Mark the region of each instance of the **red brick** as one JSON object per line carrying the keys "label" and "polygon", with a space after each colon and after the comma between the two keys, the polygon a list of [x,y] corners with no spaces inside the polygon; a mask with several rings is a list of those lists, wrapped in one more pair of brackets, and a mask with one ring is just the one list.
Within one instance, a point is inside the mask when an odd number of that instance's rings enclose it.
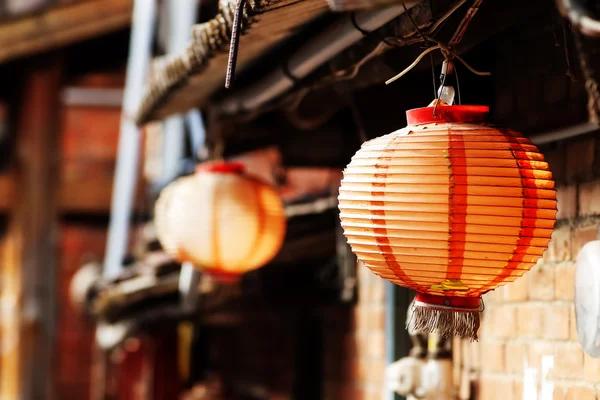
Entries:
{"label": "red brick", "polygon": [[382,330],[381,332],[370,332],[367,336],[367,341],[366,346],[363,351],[365,351],[365,356],[373,358],[377,358],[384,359],[385,357],[386,339],[385,334]]}
{"label": "red brick", "polygon": [[542,363],[542,358],[546,356],[554,356],[555,352],[555,343],[551,342],[541,341],[535,341],[527,345],[528,353],[528,366],[532,368],[541,369]]}
{"label": "red brick", "polygon": [[571,219],[577,216],[577,185],[564,185],[557,188],[557,193],[556,191],[558,213],[557,214],[557,219]]}
{"label": "red brick", "polygon": [[361,303],[366,304],[384,304],[385,298],[385,283],[386,281],[372,273],[368,268],[364,267],[359,268],[359,277],[360,283],[359,288]]}
{"label": "red brick", "polygon": [[361,383],[362,384],[369,384],[382,386],[384,382],[386,364],[385,360],[374,361],[365,359],[351,361],[353,364],[353,375],[349,376],[352,381]]}
{"label": "red brick", "polygon": [[489,400],[513,400],[520,399],[522,396],[515,397],[515,386],[513,381],[507,377],[495,375],[491,376],[483,374],[478,381],[477,395],[475,397],[476,399]]}
{"label": "red brick", "polygon": [[571,246],[572,250],[571,251],[573,259],[577,258],[582,247],[586,244],[591,241],[597,240],[598,236],[598,226],[594,225],[590,225],[592,226],[579,227],[575,229],[572,235]]}
{"label": "red brick", "polygon": [[577,341],[578,339],[575,310],[574,305],[570,305],[569,309],[569,313],[570,339],[573,341]]}
{"label": "red brick", "polygon": [[522,400],[523,398],[523,382],[519,380],[520,381],[514,381],[513,384],[512,390],[514,399],[517,400]]}
{"label": "red brick", "polygon": [[503,302],[504,297],[503,292],[503,287],[499,287],[487,293],[483,296],[483,300],[485,304],[490,305],[492,305]]}
{"label": "red brick", "polygon": [[555,385],[554,389],[553,396],[552,400],[564,400],[566,395],[567,387],[559,386]]}
{"label": "red brick", "polygon": [[[350,332],[346,332],[342,337],[341,355],[346,359],[350,359],[358,357],[360,349],[360,343],[357,338],[356,335]],[[334,346],[338,348],[338,344],[340,341],[340,335],[334,335],[338,337],[334,339],[335,343],[332,343],[333,346],[327,348],[330,349]]]}
{"label": "red brick", "polygon": [[566,168],[567,182],[579,182],[591,179],[592,175],[592,168],[595,155],[595,137],[592,136],[572,141],[567,145],[566,164]]}
{"label": "red brick", "polygon": [[566,395],[564,398],[566,400],[595,400],[597,399],[596,395],[596,391],[593,386],[572,386],[567,388]]}
{"label": "red brick", "polygon": [[367,396],[363,399],[365,400],[381,400],[383,392],[383,388],[377,387],[368,387],[365,389],[366,395]]}
{"label": "red brick", "polygon": [[600,359],[594,358],[584,353],[584,376],[585,380],[595,384],[600,382]]}
{"label": "red brick", "polygon": [[479,399],[494,400],[498,400],[501,398],[499,392],[503,386],[501,381],[497,377],[483,376],[478,381],[477,395],[474,397]]}
{"label": "red brick", "polygon": [[62,120],[61,149],[61,157],[69,159],[94,159],[115,160],[117,149],[119,127],[121,118],[121,113],[119,108],[77,107],[65,107]]}
{"label": "red brick", "polygon": [[593,172],[595,176],[600,176],[600,140],[596,140],[595,152],[595,156],[593,166]]}
{"label": "red brick", "polygon": [[579,185],[579,215],[584,216],[595,215],[600,214],[600,180],[595,180],[595,181],[583,183]]}
{"label": "red brick", "polygon": [[574,264],[568,263],[569,264],[558,265],[556,271],[556,290],[555,295],[556,299],[561,300],[573,301],[574,297],[574,286],[575,272],[576,268]]}
{"label": "red brick", "polygon": [[462,340],[461,344],[463,357],[463,364],[465,370],[479,370],[481,367],[480,353],[481,347],[480,343],[471,342],[468,340]]}
{"label": "red brick", "polygon": [[565,169],[566,165],[566,152],[564,146],[560,146],[555,149],[549,150],[549,149],[544,151],[544,158],[548,163],[552,172],[553,178],[557,183],[564,183],[566,179],[566,173]]}
{"label": "red brick", "polygon": [[497,306],[494,311],[493,330],[493,335],[499,338],[508,338],[514,336],[518,325],[517,320],[517,311],[516,307],[508,304],[504,304],[506,305]]}
{"label": "red brick", "polygon": [[524,304],[517,307],[517,331],[519,336],[541,337],[543,333],[543,322],[545,310],[544,306],[533,304]]}
{"label": "red brick", "polygon": [[533,300],[553,300],[555,292],[555,269],[552,267],[539,262],[525,276],[528,281],[529,293],[529,298]]}
{"label": "red brick", "polygon": [[496,318],[497,310],[497,306],[493,306],[487,305],[485,311],[480,315],[481,320],[480,325],[479,335],[483,337],[493,337],[495,334],[494,327],[494,323]]}
{"label": "red brick", "polygon": [[567,225],[564,225],[554,230],[552,235],[552,239],[547,250],[544,254],[544,262],[549,263],[568,261],[572,259],[571,252],[571,236],[572,234],[571,227]]}
{"label": "red brick", "polygon": [[334,399],[357,400],[365,400],[367,395],[364,389],[357,385],[350,383],[346,384],[342,384],[338,385],[331,389],[332,393],[336,393],[330,398]]}
{"label": "red brick", "polygon": [[527,301],[529,296],[528,289],[528,285],[527,278],[523,277],[512,282],[501,288],[503,292],[503,297],[504,301],[509,302],[520,302]]}
{"label": "red brick", "polygon": [[356,327],[360,329],[375,330],[385,330],[385,309],[383,305],[369,306],[364,306],[359,304],[354,310],[355,316]]}
{"label": "red brick", "polygon": [[544,307],[544,322],[543,320],[544,337],[548,339],[553,339],[568,340],[570,335],[570,324],[569,307],[566,305],[554,305]]}
{"label": "red brick", "polygon": [[555,347],[555,355],[554,370],[552,376],[561,379],[579,379],[583,376],[584,368],[583,370],[584,361],[583,352],[581,346],[577,343],[557,343]]}
{"label": "red brick", "polygon": [[492,372],[504,372],[506,369],[506,347],[505,343],[501,342],[485,342],[481,341],[479,345],[481,349],[481,353],[484,357],[481,363],[481,367],[483,371]]}
{"label": "red brick", "polygon": [[525,361],[527,360],[527,354],[528,350],[527,345],[523,343],[510,342],[506,344],[506,372],[516,374],[522,374]]}

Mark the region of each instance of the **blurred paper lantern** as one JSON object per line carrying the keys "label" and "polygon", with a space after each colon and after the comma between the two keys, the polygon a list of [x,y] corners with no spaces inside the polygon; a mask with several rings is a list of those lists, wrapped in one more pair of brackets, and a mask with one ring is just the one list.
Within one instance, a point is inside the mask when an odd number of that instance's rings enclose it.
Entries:
{"label": "blurred paper lantern", "polygon": [[155,222],[158,238],[166,252],[182,262],[190,262],[207,273],[221,277],[235,277],[266,264],[277,254],[283,242],[286,226],[284,211],[280,197],[274,188],[253,178],[244,175],[244,165],[237,163],[229,163],[219,162],[200,165],[195,174],[178,179],[163,190],[155,205]]}
{"label": "blurred paper lantern", "polygon": [[437,106],[407,111],[408,127],[364,143],[344,172],[339,198],[342,225],[349,243],[360,260],[376,274],[396,284],[416,290],[411,326],[420,332],[437,332],[444,336],[458,335],[476,340],[483,294],[520,277],[534,265],[546,249],[551,237],[556,217],[556,195],[551,172],[543,156],[532,142],[515,131],[483,125],[489,110],[483,106]]}

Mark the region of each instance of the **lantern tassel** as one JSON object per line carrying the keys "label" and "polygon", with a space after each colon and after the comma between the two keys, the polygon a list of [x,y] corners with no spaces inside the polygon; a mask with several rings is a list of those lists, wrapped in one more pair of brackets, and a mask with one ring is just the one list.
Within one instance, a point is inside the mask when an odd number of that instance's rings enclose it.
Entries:
{"label": "lantern tassel", "polygon": [[412,311],[407,328],[411,331],[419,333],[435,333],[443,337],[459,336],[474,341],[478,341],[478,332],[480,324],[480,312],[481,298],[446,297],[422,294],[418,293],[413,304]]}

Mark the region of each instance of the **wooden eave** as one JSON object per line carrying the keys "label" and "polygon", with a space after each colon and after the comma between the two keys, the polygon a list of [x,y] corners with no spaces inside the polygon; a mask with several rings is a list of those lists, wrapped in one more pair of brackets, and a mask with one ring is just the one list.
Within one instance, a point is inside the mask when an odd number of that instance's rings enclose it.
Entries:
{"label": "wooden eave", "polygon": [[39,13],[13,20],[0,21],[0,64],[21,57],[62,47],[77,42],[124,28],[130,24],[133,6],[133,0],[91,0],[47,9]]}
{"label": "wooden eave", "polygon": [[[211,95],[224,85],[228,57],[229,41],[232,12],[235,7],[235,0],[224,0],[221,4],[221,9],[219,15],[206,23],[194,26],[193,41],[184,52],[176,57],[163,57],[155,61],[148,88],[136,118],[137,122],[141,124],[204,105]],[[293,35],[299,28],[327,11],[327,3],[323,0],[271,0],[262,2],[258,1],[247,7],[243,33],[240,42],[237,64],[237,72],[241,71],[284,39]]]}

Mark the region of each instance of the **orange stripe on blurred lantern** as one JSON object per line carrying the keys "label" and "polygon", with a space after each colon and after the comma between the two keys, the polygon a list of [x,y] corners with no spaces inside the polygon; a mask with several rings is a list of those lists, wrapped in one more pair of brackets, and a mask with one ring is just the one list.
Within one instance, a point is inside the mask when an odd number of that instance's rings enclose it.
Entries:
{"label": "orange stripe on blurred lantern", "polygon": [[158,238],[166,252],[183,262],[192,262],[196,267],[222,279],[230,279],[267,264],[277,254],[283,243],[286,226],[283,204],[279,195],[274,188],[258,180],[244,175],[244,167],[240,163],[219,163],[200,164],[195,174],[178,179],[165,188],[161,193],[155,207],[155,222]]}
{"label": "orange stripe on blurred lantern", "polygon": [[438,106],[435,115],[433,106],[407,111],[408,127],[364,143],[345,170],[339,194],[340,219],[349,243],[361,262],[376,274],[394,283],[417,291],[411,323],[416,331],[440,333],[445,336],[456,334],[477,339],[482,294],[514,280],[532,267],[542,255],[550,240],[556,218],[556,196],[551,172],[543,156],[532,142],[515,131],[494,128],[484,124],[489,108],[481,106]]}

